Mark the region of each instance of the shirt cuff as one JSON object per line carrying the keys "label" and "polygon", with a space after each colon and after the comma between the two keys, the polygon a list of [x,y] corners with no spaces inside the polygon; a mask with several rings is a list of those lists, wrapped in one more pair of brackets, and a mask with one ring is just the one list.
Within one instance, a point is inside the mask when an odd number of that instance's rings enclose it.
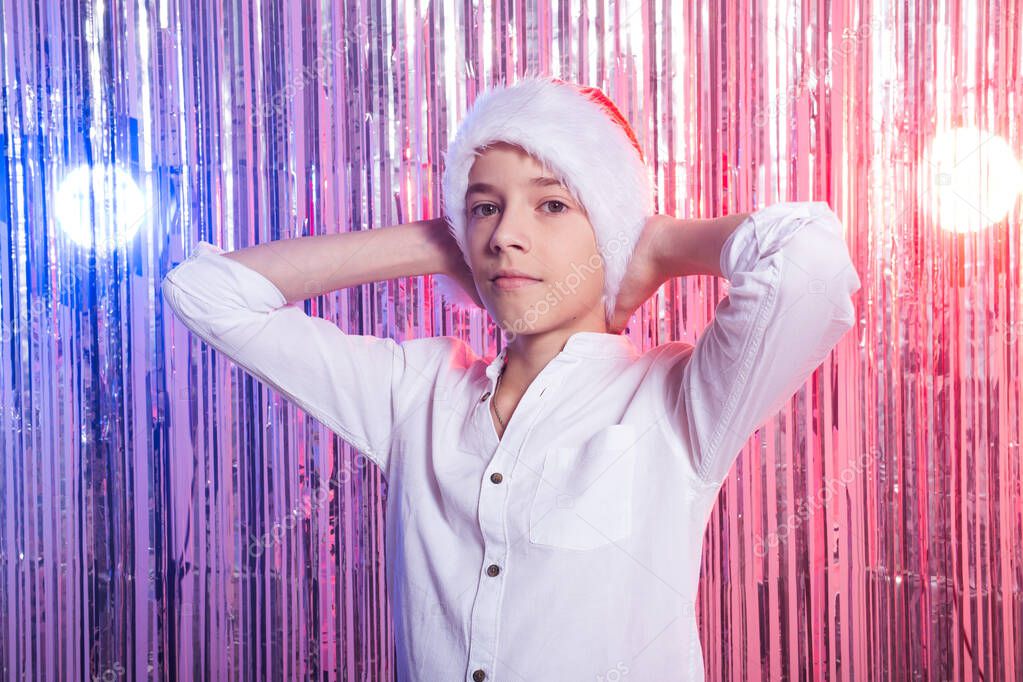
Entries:
{"label": "shirt cuff", "polygon": [[247,309],[268,312],[286,305],[287,299],[273,282],[255,270],[231,258],[223,257],[225,250],[209,242],[200,241],[192,249],[188,257],[169,272],[165,278],[172,286],[192,298],[222,304],[229,300],[234,304]]}
{"label": "shirt cuff", "polygon": [[828,204],[822,201],[796,201],[776,203],[751,213],[733,232],[723,244],[719,265],[722,275],[730,281],[735,273],[752,271],[759,260],[779,250],[802,227],[815,218],[831,218],[824,221],[829,229],[842,237],[841,224]]}

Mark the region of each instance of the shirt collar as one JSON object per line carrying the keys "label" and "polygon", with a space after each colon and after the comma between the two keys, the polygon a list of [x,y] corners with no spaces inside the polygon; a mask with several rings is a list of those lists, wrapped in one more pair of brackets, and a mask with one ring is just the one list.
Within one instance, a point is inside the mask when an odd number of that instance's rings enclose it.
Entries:
{"label": "shirt collar", "polygon": [[[635,348],[629,337],[622,334],[617,334],[587,331],[579,331],[573,333],[568,339],[561,353],[576,357],[593,358],[599,359],[623,357],[631,357],[635,355]],[[503,366],[507,355],[507,348],[505,346],[489,364],[486,370],[486,374],[490,379],[495,381]]]}
{"label": "shirt collar", "polygon": [[617,334],[586,331],[580,331],[572,334],[568,339],[563,352],[578,356],[598,358],[627,357],[635,354],[635,348],[629,338],[622,334]]}

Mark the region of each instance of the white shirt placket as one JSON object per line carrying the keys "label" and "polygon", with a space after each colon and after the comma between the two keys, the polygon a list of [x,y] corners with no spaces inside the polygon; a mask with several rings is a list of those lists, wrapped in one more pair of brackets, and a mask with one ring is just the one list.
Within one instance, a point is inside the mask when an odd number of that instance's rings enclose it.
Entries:
{"label": "white shirt placket", "polygon": [[535,424],[544,412],[542,399],[553,381],[577,360],[562,353],[551,360],[533,380],[520,400],[500,439],[497,435],[491,412],[496,381],[506,356],[506,350],[500,353],[488,367],[489,389],[480,396],[475,415],[480,430],[487,435],[483,441],[493,449],[490,463],[484,471],[479,495],[478,516],[484,546],[483,561],[471,612],[467,675],[471,682],[496,679],[495,672],[499,665],[508,665],[507,661],[500,661],[496,655],[501,604],[504,592],[504,577],[513,543],[509,542],[507,517],[511,475],[519,459],[519,455]]}

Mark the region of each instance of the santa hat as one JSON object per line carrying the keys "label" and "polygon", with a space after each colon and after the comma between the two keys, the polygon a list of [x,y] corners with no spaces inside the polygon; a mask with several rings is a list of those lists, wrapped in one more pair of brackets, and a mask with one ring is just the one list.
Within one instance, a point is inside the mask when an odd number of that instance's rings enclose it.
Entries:
{"label": "santa hat", "polygon": [[[470,170],[482,146],[501,141],[519,146],[549,169],[583,205],[595,232],[597,247],[604,261],[606,321],[610,324],[621,282],[647,219],[653,214],[652,181],[635,135],[616,105],[599,89],[570,83],[553,77],[529,76],[512,85],[498,85],[480,94],[463,119],[445,154],[445,167],[442,180],[444,208],[450,231],[468,264],[465,199]],[[478,306],[451,278],[437,274],[438,287],[448,301],[461,309]]]}

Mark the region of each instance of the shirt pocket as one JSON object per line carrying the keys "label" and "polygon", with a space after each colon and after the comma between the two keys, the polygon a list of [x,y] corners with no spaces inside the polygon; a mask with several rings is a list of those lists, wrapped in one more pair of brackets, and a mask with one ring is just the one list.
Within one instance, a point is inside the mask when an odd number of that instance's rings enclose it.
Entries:
{"label": "shirt pocket", "polygon": [[529,539],[532,544],[562,549],[588,550],[612,544],[629,536],[632,531],[632,504],[635,463],[637,451],[635,426],[628,424],[617,424],[602,429],[580,446],[556,447],[546,450],[541,476],[529,512]]}

